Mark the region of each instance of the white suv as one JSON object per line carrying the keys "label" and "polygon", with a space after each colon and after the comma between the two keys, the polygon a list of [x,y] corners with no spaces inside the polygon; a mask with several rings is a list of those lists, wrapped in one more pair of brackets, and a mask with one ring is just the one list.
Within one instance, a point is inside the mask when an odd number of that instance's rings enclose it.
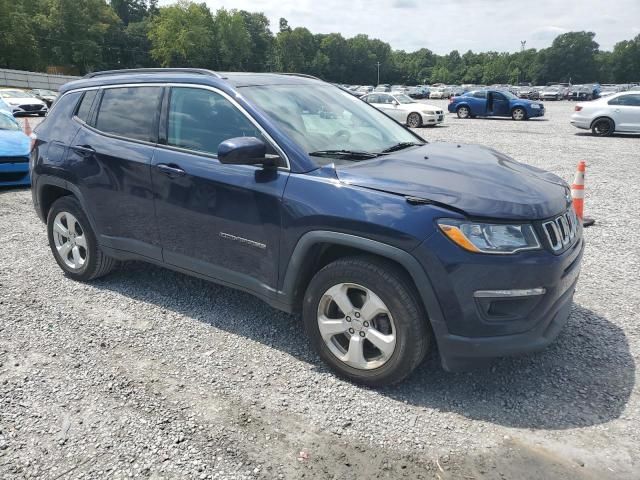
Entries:
{"label": "white suv", "polygon": [[48,108],[45,102],[37,98],[32,94],[23,90],[15,88],[7,88],[3,89],[0,89],[0,96],[11,108],[13,115],[24,115],[35,114],[40,116],[44,116],[48,112]]}

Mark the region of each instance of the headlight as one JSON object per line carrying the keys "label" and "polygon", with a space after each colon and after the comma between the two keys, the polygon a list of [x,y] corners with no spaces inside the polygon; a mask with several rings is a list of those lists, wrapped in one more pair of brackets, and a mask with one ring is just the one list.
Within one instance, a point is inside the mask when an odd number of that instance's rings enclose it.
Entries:
{"label": "headlight", "polygon": [[531,104],[531,108],[535,109],[539,109],[540,107],[540,105],[538,104]]}
{"label": "headlight", "polygon": [[422,111],[422,114],[426,115],[435,116],[435,112],[433,111]]}
{"label": "headlight", "polygon": [[533,227],[529,224],[496,224],[469,222],[451,219],[440,219],[438,224],[443,233],[456,244],[466,250],[476,253],[511,254],[525,250],[533,250],[541,248]]}

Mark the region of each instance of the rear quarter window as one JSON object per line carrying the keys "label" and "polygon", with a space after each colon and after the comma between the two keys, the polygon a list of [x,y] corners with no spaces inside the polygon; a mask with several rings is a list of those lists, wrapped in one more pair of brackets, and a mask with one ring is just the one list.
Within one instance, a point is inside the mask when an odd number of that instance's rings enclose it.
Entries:
{"label": "rear quarter window", "polygon": [[89,123],[89,115],[94,101],[98,93],[98,89],[94,90],[85,91],[78,107],[76,111],[76,117],[85,122],[85,123]]}
{"label": "rear quarter window", "polygon": [[104,90],[97,115],[95,127],[102,132],[127,138],[155,143],[157,135],[157,123],[163,91],[162,87],[120,87],[118,88],[108,88]]}

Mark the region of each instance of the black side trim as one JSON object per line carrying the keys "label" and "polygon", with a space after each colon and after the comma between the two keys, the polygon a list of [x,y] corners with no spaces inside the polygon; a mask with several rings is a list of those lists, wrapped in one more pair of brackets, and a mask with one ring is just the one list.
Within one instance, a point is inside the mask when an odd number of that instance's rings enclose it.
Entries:
{"label": "black side trim", "polygon": [[448,333],[442,312],[430,279],[418,260],[409,253],[396,247],[369,239],[343,233],[327,231],[312,231],[303,235],[298,242],[292,254],[283,281],[282,290],[277,293],[288,303],[292,304],[294,300],[294,292],[306,257],[312,246],[321,243],[335,244],[353,247],[395,261],[404,267],[412,278],[425,306],[437,341]]}

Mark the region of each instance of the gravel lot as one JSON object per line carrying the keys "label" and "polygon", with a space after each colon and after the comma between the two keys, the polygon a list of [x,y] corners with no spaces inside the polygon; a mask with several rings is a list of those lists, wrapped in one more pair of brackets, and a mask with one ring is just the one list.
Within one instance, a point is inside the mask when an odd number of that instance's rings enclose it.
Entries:
{"label": "gravel lot", "polygon": [[50,254],[44,227],[33,211],[29,189],[0,189],[0,478],[267,478],[552,479],[638,479],[640,472],[640,394],[636,366],[640,353],[639,307],[640,303],[640,221],[637,214],[640,137],[591,138],[568,124],[573,103],[547,103],[547,118],[518,123],[508,120],[460,120],[448,114],[444,126],[418,131],[428,140],[485,144],[571,180],[578,160],[587,160],[586,212],[597,219],[597,225],[585,231],[587,249],[571,319],[556,343],[541,354],[497,361],[490,369],[461,374],[444,373],[434,358],[428,359],[409,380],[400,385],[379,391],[362,388],[335,378],[308,347],[299,318],[278,312],[249,295],[144,264],[128,263],[109,276],[89,285],[66,279]]}

